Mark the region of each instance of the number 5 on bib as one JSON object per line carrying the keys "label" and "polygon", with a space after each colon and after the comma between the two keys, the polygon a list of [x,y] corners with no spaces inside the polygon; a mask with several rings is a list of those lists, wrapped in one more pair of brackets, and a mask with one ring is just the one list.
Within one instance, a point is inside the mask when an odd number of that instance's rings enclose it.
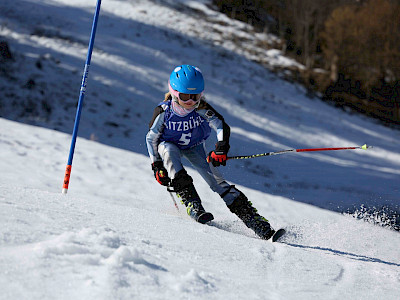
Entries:
{"label": "number 5 on bib", "polygon": [[181,136],[180,141],[179,139],[180,143],[179,144],[183,146],[189,145],[191,136],[191,133],[183,133]]}

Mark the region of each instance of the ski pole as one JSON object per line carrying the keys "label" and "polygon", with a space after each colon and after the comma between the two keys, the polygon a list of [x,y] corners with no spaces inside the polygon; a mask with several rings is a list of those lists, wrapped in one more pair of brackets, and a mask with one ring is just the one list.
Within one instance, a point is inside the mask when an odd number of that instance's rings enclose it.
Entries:
{"label": "ski pole", "polygon": [[294,152],[307,152],[324,151],[345,150],[361,149],[366,150],[374,147],[370,146],[367,146],[366,144],[362,146],[350,147],[329,148],[321,148],[301,149],[291,149],[278,151],[274,152],[270,152],[259,154],[250,155],[244,156],[232,156],[227,158],[228,160],[231,159],[249,159],[259,157],[276,155]]}
{"label": "ski pole", "polygon": [[[167,187],[167,191],[168,191],[173,202],[175,207],[179,213],[179,209],[177,204],[175,200],[175,198],[172,193],[173,189],[171,189],[171,187],[170,183],[171,183],[169,180],[169,185]],[[164,171],[162,170],[160,170],[159,175],[160,177],[164,177],[165,175]]]}
{"label": "ski pole", "polygon": [[168,190],[168,191],[173,202],[175,207],[179,213],[179,208],[176,201],[174,196],[173,196],[172,192]]}
{"label": "ski pole", "polygon": [[70,176],[71,174],[72,164],[74,153],[75,146],[78,132],[81,113],[84,98],[86,89],[86,84],[88,76],[89,69],[95,37],[97,25],[100,9],[101,4],[101,0],[97,0],[97,3],[92,26],[90,39],[89,43],[87,56],[81,83],[80,93],[76,115],[75,120],[73,131],[72,138],[68,160],[65,173],[64,178],[62,193],[66,194],[68,190]]}

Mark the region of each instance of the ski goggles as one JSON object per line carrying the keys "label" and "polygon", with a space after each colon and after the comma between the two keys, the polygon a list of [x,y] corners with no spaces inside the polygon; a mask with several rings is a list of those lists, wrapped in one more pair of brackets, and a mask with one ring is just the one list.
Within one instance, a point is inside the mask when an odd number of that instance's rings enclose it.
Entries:
{"label": "ski goggles", "polygon": [[198,94],[190,94],[182,93],[178,93],[178,97],[181,101],[185,102],[191,100],[195,102],[199,101],[201,99],[202,93]]}
{"label": "ski goggles", "polygon": [[181,93],[173,89],[169,83],[169,89],[170,93],[176,97],[180,100],[184,102],[191,100],[195,102],[198,102],[201,98],[203,94],[204,93],[192,94]]}

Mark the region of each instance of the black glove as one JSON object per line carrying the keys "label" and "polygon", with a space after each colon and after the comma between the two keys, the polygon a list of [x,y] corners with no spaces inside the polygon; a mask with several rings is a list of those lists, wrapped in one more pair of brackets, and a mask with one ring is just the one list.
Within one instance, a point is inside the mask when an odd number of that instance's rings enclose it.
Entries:
{"label": "black glove", "polygon": [[225,166],[226,164],[227,158],[227,154],[229,150],[230,146],[228,142],[224,141],[220,141],[216,143],[216,148],[215,150],[210,152],[207,158],[207,162],[211,162],[215,168],[221,165]]}
{"label": "black glove", "polygon": [[168,173],[166,169],[164,168],[163,163],[162,161],[157,161],[152,164],[152,170],[154,171],[154,175],[156,179],[160,184],[165,186],[169,186],[170,181],[171,181],[169,177],[168,178]]}

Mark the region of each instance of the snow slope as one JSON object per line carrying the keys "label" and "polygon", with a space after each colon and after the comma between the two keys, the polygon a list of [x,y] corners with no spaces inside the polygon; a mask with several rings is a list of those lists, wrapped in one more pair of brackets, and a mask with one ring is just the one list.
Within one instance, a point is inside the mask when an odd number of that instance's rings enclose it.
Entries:
{"label": "snow slope", "polygon": [[[376,148],[370,151],[345,151],[290,155],[244,161],[232,161],[224,170],[232,182],[265,192],[336,211],[385,206],[398,213],[400,166],[400,132],[378,125],[374,121],[342,112],[316,99],[310,99],[302,87],[284,81],[252,60],[271,65],[301,66],[281,56],[276,50],[265,50],[274,45],[276,38],[267,34],[255,34],[248,25],[232,20],[209,8],[208,1],[126,1],[108,0],[102,4],[79,135],[123,149],[145,154],[144,136],[154,108],[163,98],[170,72],[177,64],[188,63],[200,66],[206,78],[206,95],[208,100],[225,118],[232,129],[231,155],[262,153],[290,148],[337,147],[370,144]],[[72,130],[87,45],[96,1],[60,0],[32,1],[28,0],[4,1],[0,2],[1,34],[8,41],[16,60],[9,65],[12,70],[0,80],[0,97],[1,117],[58,130],[70,134]],[[210,138],[208,147],[213,148],[215,140]]]}
{"label": "snow slope", "polygon": [[1,174],[0,179],[0,275],[1,299],[259,299],[397,299],[400,292],[400,242],[398,233],[346,216],[240,186],[259,209],[276,226],[287,226],[291,231],[283,243],[273,243],[256,238],[222,203],[218,196],[211,193],[204,182],[193,173],[207,209],[214,213],[215,219],[211,225],[201,225],[189,219],[182,206],[176,211],[166,191],[160,186],[155,185],[147,167],[147,158],[143,155],[102,145],[96,142],[79,139],[73,188],[68,195],[61,195],[59,184],[64,169],[59,163],[67,149],[70,135],[0,119]]}
{"label": "snow slope", "polygon": [[[201,67],[206,77],[206,94],[208,101],[222,113],[232,128],[231,154],[254,154],[290,148],[335,147],[371,144],[376,148],[372,151],[351,151],[294,155],[231,162],[225,171],[233,182],[255,189],[336,211],[359,209],[363,205],[369,208],[386,206],[398,212],[399,181],[400,177],[399,132],[381,126],[370,120],[338,111],[317,99],[310,99],[303,88],[286,82],[251,60],[261,61],[265,64],[297,66],[294,62],[284,58],[275,50],[265,50],[268,45],[273,45],[276,38],[267,34],[255,34],[248,25],[230,19],[206,6],[209,1],[109,1],[103,2],[97,33],[79,135],[106,144],[143,154],[147,153],[143,138],[154,107],[163,98],[169,74],[175,65],[188,62]],[[15,57],[10,70],[0,81],[0,96],[1,117],[71,133],[75,114],[81,77],[94,10],[95,1],[40,1],[18,0],[0,2],[1,34],[9,43]],[[209,148],[213,147],[214,141],[210,139]]]}
{"label": "snow slope", "polygon": [[[400,133],[362,117],[339,111],[315,98],[310,98],[302,87],[288,83],[253,61],[262,61],[266,65],[295,64],[273,49],[267,50],[259,45],[274,45],[275,38],[267,34],[254,34],[247,25],[229,19],[208,7],[209,1],[127,1],[103,0],[68,195],[61,195],[61,188],[68,152],[95,1],[61,0],[2,0],[0,4],[0,35],[9,42],[14,58],[0,77],[0,262],[0,299],[99,299],[166,298],[189,299],[306,299],[315,298],[338,299],[398,299],[400,272],[399,233],[336,213],[361,207],[386,206],[399,213]],[[374,146],[372,150],[295,154],[231,162],[222,170],[229,181],[239,186],[259,210],[277,228],[285,225],[291,231],[284,243],[274,244],[257,239],[224,205],[192,169],[188,167],[206,207],[216,219],[209,227],[194,223],[185,214],[183,206],[177,213],[167,192],[154,181],[144,143],[147,126],[153,110],[167,89],[167,79],[173,67],[183,62],[200,66],[206,78],[206,95],[209,102],[222,113],[232,129],[231,155],[260,153],[290,148],[355,146],[366,143]],[[214,141],[211,137],[208,146],[212,149]]]}

